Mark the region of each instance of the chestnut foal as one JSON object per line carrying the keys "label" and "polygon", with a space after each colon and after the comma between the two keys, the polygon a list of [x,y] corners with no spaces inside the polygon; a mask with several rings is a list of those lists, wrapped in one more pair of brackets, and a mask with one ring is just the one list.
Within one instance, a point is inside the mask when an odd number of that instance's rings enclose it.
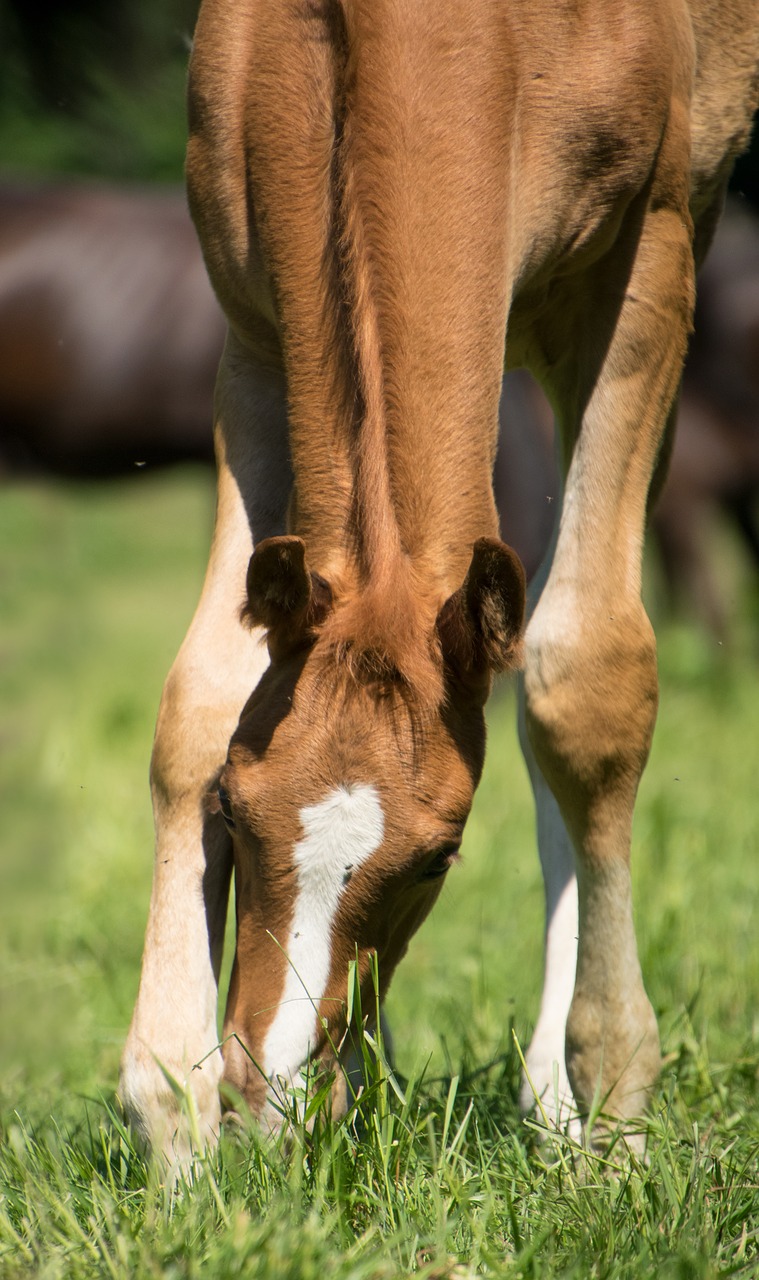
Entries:
{"label": "chestnut foal", "polygon": [[[202,600],[164,690],[151,769],[158,847],[141,983],[122,1068],[121,1099],[141,1135],[173,1160],[218,1131],[223,1078],[264,1122],[277,1124],[276,1093],[314,1059],[330,1065],[344,1033],[347,969],[354,956],[366,991],[375,953],[384,988],[455,859],[484,758],[483,710],[493,673],[524,665],[522,736],[536,798],[547,907],[545,992],[527,1067],[562,1122],[574,1105],[583,1118],[598,1091],[608,1114],[624,1123],[642,1115],[660,1064],[656,1021],[641,978],[632,919],[629,864],[632,807],[655,725],[657,686],[654,638],[640,599],[641,542],[650,485],[666,440],[692,314],[694,267],[709,243],[732,158],[745,141],[753,108],[759,25],[755,0],[519,0],[204,0],[190,71],[189,195],[210,275],[230,325],[216,391],[218,516]],[[559,420],[565,481],[563,511],[522,645],[524,579],[515,554],[498,541],[491,482],[504,351],[509,365],[527,364],[546,388]],[[232,864],[236,875],[237,945],[221,1050],[217,1030],[217,982]],[[186,1087],[191,1117],[184,1116],[165,1073]]]}

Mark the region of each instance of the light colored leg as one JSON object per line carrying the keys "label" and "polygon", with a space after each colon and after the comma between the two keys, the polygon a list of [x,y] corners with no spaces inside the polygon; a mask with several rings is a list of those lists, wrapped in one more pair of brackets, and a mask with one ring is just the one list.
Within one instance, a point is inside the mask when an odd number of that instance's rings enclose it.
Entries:
{"label": "light colored leg", "polygon": [[[239,622],[247,567],[254,541],[283,531],[291,484],[286,445],[284,383],[280,374],[257,370],[233,339],[229,339],[217,385],[218,506],[210,560],[198,609],[165,685],[159,714],[151,770],[156,842],[154,878],[138,997],[123,1057],[119,1093],[127,1115],[146,1144],[172,1162],[185,1159],[194,1145],[206,1143],[217,1132],[220,1117],[218,1089],[222,1066],[217,1027],[217,989],[232,863],[231,844],[218,815],[208,814],[204,798],[214,786],[242,707],[269,662],[265,645]],[[187,1105],[179,1103],[164,1073],[168,1073],[188,1094]]]}
{"label": "light colored leg", "polygon": [[[580,1137],[575,1104],[565,1065],[565,1028],[575,985],[578,927],[577,886],[573,847],[558,805],[537,764],[526,729],[524,680],[520,676],[518,723],[520,743],[532,786],[536,815],[536,830],[545,894],[544,979],[539,1015],[526,1056],[527,1075],[523,1078],[520,1094],[520,1105],[524,1113],[532,1112],[538,1099],[547,1117],[560,1129],[567,1128],[574,1138]],[[553,558],[558,530],[558,519],[550,546],[528,593],[528,610],[530,617],[545,585]]]}
{"label": "light colored leg", "polygon": [[[655,642],[640,600],[640,560],[648,489],[669,408],[677,388],[692,303],[692,261],[686,219],[663,208],[644,222],[629,280],[615,282],[609,262],[584,303],[576,302],[572,335],[594,335],[595,351],[575,350],[573,370],[567,358],[549,372],[555,400],[563,407],[564,448],[570,463],[556,551],[548,579],[526,632],[525,723],[534,758],[554,797],[575,852],[578,889],[579,941],[576,978],[566,1029],[566,1072],[582,1115],[587,1115],[598,1098],[605,1113],[624,1121],[642,1116],[659,1069],[657,1022],[643,986],[632,919],[629,860],[633,805],[652,737],[657,701]],[[566,841],[547,801],[542,822],[553,829],[556,889],[568,872]],[[597,327],[607,307],[606,334]],[[559,915],[568,930],[568,903]]]}
{"label": "light colored leg", "polygon": [[577,886],[573,849],[557,803],[540,772],[523,728],[524,720],[520,713],[520,736],[534,794],[538,845],[544,882],[546,922],[544,949],[544,981],[539,1015],[526,1057],[528,1078],[523,1079],[520,1095],[520,1106],[525,1113],[532,1110],[538,1097],[549,1119],[560,1129],[570,1123],[572,1135],[578,1137],[577,1127],[572,1125],[576,1111],[565,1063],[565,1028],[574,990],[577,954],[578,922]]}

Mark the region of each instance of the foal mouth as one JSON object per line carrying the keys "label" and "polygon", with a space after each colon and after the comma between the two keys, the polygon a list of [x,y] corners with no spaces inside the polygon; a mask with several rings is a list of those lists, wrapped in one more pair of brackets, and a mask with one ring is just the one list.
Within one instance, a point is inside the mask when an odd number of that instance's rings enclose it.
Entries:
{"label": "foal mouth", "polygon": [[[390,1038],[383,1016],[381,1034],[376,1033],[376,1017],[364,1017],[358,1025],[355,1018],[349,1023],[343,1018],[337,1028],[329,1028],[321,1018],[321,1043],[315,1045],[297,1067],[285,1066],[265,1071],[236,1035],[232,1036],[231,1070],[222,1084],[223,1124],[233,1130],[254,1128],[265,1136],[276,1139],[286,1131],[305,1127],[310,1133],[319,1114],[326,1114],[335,1122],[341,1121],[374,1081],[377,1066],[381,1061],[383,1071],[389,1071]],[[234,1084],[235,1065],[239,1065],[241,1058],[245,1060],[246,1078],[240,1091]]]}

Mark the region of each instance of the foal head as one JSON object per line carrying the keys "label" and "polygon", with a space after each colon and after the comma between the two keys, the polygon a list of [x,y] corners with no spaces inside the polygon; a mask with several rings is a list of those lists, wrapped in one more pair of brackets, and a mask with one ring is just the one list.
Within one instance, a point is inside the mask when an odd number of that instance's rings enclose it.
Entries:
{"label": "foal head", "polygon": [[298,1083],[308,1060],[333,1068],[345,1035],[348,965],[355,960],[365,1009],[372,1007],[372,956],[377,956],[383,993],[415,930],[429,912],[456,857],[484,759],[484,706],[493,673],[518,663],[524,604],[524,576],[516,554],[495,539],[478,540],[464,584],[442,603],[418,591],[400,573],[391,598],[378,605],[371,587],[352,591],[307,571],[303,542],[287,536],[262,542],[249,563],[246,616],[266,628],[271,664],[244,710],[219,783],[218,806],[233,839],[236,871],[237,949],[227,1011],[226,1079],[261,1119],[277,1126],[273,1103],[280,1084]]}

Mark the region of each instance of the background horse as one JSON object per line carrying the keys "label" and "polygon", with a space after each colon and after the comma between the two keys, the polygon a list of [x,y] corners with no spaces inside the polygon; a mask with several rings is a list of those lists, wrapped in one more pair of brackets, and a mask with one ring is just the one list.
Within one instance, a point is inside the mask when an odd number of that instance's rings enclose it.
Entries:
{"label": "background horse", "polygon": [[[0,188],[0,469],[9,475],[37,471],[75,477],[102,477],[173,462],[213,460],[212,421],[213,386],[226,326],[205,272],[183,193],[177,188],[140,189],[97,183],[5,183]],[[687,605],[720,640],[729,639],[731,610],[710,555],[710,535],[716,514],[723,512],[738,532],[755,572],[759,574],[759,532],[755,507],[759,485],[759,353],[759,222],[733,201],[699,279],[695,324],[678,411],[678,429],[665,483],[652,512],[651,526],[670,601]],[[559,490],[552,409],[537,385],[523,369],[507,373],[501,397],[499,444],[493,481],[502,538],[517,549],[530,581],[550,543]]]}

